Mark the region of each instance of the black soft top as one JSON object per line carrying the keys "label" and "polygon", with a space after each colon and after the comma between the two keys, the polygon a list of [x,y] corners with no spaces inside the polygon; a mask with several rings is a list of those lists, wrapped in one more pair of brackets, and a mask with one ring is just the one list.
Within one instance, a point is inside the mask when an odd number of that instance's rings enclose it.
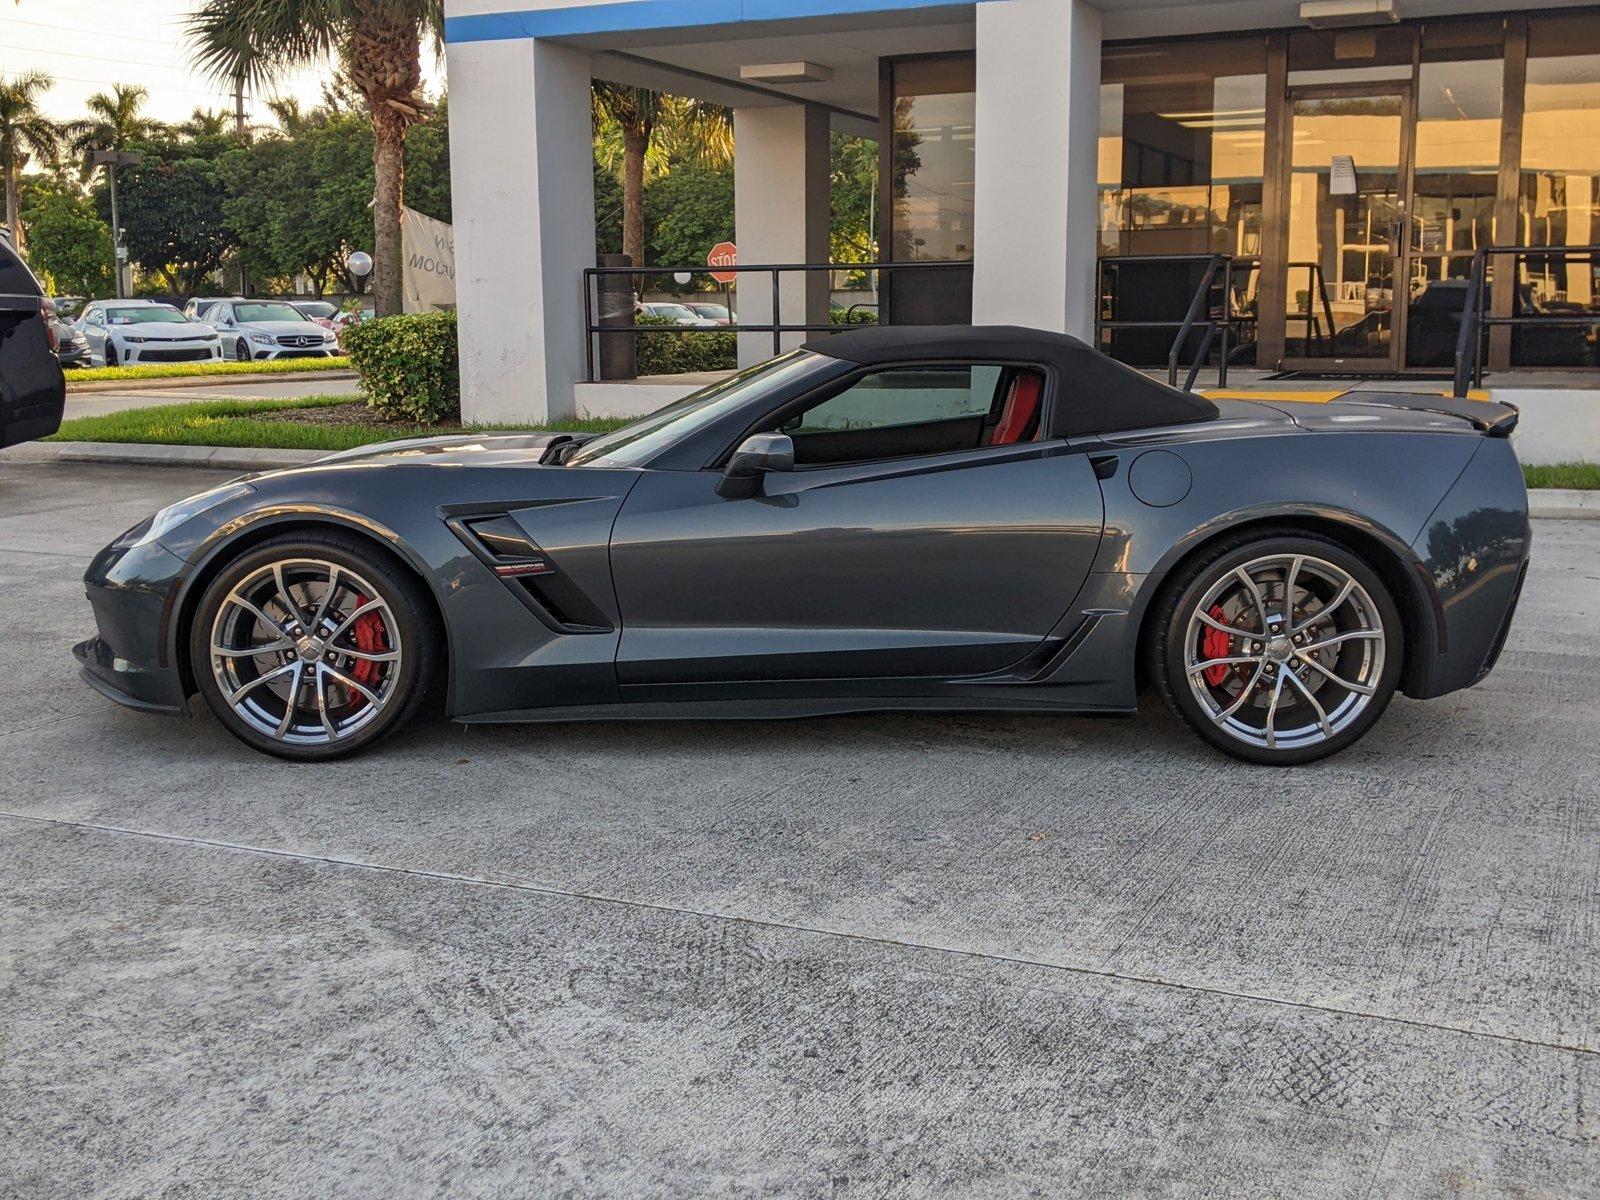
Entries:
{"label": "black soft top", "polygon": [[1199,422],[1216,418],[1219,410],[1207,399],[1163,384],[1067,335],[1014,326],[871,326],[812,339],[804,349],[863,366],[917,362],[981,361],[1037,364],[1053,371],[1060,384],[1049,436],[1057,437]]}

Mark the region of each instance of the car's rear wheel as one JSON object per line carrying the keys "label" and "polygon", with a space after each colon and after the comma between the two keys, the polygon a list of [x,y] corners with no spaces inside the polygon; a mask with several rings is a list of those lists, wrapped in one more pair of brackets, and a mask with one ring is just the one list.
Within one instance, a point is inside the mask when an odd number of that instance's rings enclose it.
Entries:
{"label": "car's rear wheel", "polygon": [[251,354],[248,342],[243,337],[236,340],[234,350],[235,360],[239,362],[246,362],[251,361]]}
{"label": "car's rear wheel", "polygon": [[1403,628],[1394,600],[1375,571],[1349,548],[1324,537],[1308,534],[1249,538],[1222,545],[1188,566],[1163,595],[1150,648],[1150,670],[1167,702],[1207,741],[1234,756],[1256,763],[1286,765],[1308,762],[1338,752],[1362,737],[1381,715],[1396,690],[1403,656]]}
{"label": "car's rear wheel", "polygon": [[325,760],[353,753],[394,732],[422,707],[439,662],[439,640],[431,603],[420,582],[386,552],[332,532],[326,535],[286,535],[267,541],[228,563],[207,587],[195,611],[190,630],[190,660],[199,690],[220,721],[241,740],[268,753],[295,760]]}

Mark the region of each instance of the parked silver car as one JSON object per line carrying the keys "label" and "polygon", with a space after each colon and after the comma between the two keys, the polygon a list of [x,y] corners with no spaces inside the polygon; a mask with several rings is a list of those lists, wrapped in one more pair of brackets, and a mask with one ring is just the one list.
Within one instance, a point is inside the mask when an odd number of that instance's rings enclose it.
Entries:
{"label": "parked silver car", "polygon": [[205,319],[221,333],[225,352],[237,361],[336,356],[339,352],[337,334],[324,328],[286,301],[226,299],[205,309]]}

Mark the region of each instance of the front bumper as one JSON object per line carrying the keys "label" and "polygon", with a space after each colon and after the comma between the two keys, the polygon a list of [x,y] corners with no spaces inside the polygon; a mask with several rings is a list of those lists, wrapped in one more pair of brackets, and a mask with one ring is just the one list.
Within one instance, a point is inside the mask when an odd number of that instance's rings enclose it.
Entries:
{"label": "front bumper", "polygon": [[96,556],[85,575],[86,593],[95,617],[98,634],[74,647],[84,681],[105,696],[140,711],[174,715],[188,715],[187,692],[170,647],[166,646],[170,602],[185,563],[155,542],[141,546],[105,548]]}
{"label": "front bumper", "polygon": [[258,360],[265,360],[336,357],[340,352],[337,346],[332,344],[319,347],[270,347],[252,344],[253,357]]}
{"label": "front bumper", "polygon": [[165,343],[161,344],[134,344],[121,346],[119,353],[124,365],[157,364],[167,365],[218,361],[221,357],[220,343]]}

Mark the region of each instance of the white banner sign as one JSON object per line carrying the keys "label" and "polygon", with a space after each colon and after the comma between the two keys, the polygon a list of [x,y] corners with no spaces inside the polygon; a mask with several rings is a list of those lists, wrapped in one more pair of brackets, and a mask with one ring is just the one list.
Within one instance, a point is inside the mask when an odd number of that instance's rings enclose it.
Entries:
{"label": "white banner sign", "polygon": [[456,302],[453,227],[412,209],[402,207],[403,309],[406,314],[454,309]]}

